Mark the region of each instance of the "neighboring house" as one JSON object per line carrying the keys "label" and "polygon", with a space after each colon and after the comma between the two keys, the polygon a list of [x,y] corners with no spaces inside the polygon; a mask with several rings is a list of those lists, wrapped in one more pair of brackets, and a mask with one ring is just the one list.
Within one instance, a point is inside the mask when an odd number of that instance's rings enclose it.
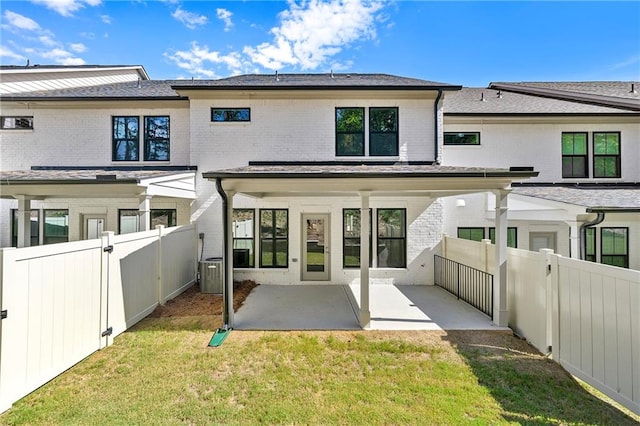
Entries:
{"label": "neighboring house", "polygon": [[[443,165],[498,167],[521,165],[533,166],[540,174],[526,182],[514,184],[509,200],[509,245],[527,249],[552,248],[561,255],[640,270],[640,99],[638,82],[579,82],[575,83],[493,83],[487,88],[465,88],[446,97],[444,103],[444,142]],[[494,203],[492,194],[475,195],[444,200],[444,212],[448,220],[444,228],[449,235],[472,239],[493,238]]]}

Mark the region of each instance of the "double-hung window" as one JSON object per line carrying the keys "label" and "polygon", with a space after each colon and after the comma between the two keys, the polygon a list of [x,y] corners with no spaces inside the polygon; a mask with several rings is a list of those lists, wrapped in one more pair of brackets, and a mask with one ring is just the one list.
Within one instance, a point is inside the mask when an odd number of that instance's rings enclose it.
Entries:
{"label": "double-hung window", "polygon": [[255,252],[254,247],[255,241],[254,237],[255,213],[253,209],[234,209],[232,222],[233,246],[233,266],[237,268],[253,268],[254,264]]}
{"label": "double-hung window", "polygon": [[397,156],[399,151],[398,140],[398,108],[393,108],[371,107],[369,110],[369,156]]}
{"label": "double-hung window", "polygon": [[586,230],[586,244],[585,242],[586,247],[585,260],[593,262],[596,262],[596,228],[588,227]]}
{"label": "double-hung window", "polygon": [[562,178],[584,178],[588,177],[587,132],[562,132]]}
{"label": "double-hung window", "polygon": [[112,161],[139,161],[139,117],[135,116],[114,116],[112,119]]}
{"label": "double-hung window", "polygon": [[628,233],[629,229],[625,227],[601,227],[601,263],[625,268],[629,268],[629,254]]}
{"label": "double-hung window", "polygon": [[260,209],[260,268],[288,268],[288,209]]}
{"label": "double-hung window", "polygon": [[378,267],[402,268],[406,267],[406,209],[377,209],[377,263]]}
{"label": "double-hung window", "polygon": [[620,132],[593,132],[593,139],[594,150],[593,159],[593,178],[621,178],[621,161]]}
{"label": "double-hung window", "polygon": [[336,116],[336,156],[363,156],[365,152],[364,112],[364,108],[336,108],[335,112]]}
{"label": "double-hung window", "polygon": [[145,116],[144,119],[145,126],[144,133],[144,161],[169,161],[170,157],[170,141],[169,120],[169,116]]}

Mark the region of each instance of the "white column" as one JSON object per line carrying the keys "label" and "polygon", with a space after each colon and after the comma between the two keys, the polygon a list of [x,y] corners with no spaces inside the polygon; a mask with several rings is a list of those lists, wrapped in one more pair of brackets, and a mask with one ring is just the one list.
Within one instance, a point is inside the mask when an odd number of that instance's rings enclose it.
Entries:
{"label": "white column", "polygon": [[370,258],[369,257],[370,250],[369,245],[370,213],[369,200],[370,192],[360,192],[361,201],[360,218],[361,225],[360,230],[360,298],[359,323],[362,328],[368,327],[370,323],[370,306],[369,296],[370,292],[369,265]]}
{"label": "white column", "polygon": [[18,206],[17,217],[18,221],[17,226],[17,247],[19,248],[31,246],[31,199],[20,194],[18,197]]}
{"label": "white column", "polygon": [[494,298],[493,321],[497,326],[508,326],[507,295],[507,249],[508,197],[509,191],[502,190],[495,192],[496,197],[495,220],[495,259],[494,282]]}
{"label": "white column", "polygon": [[226,286],[224,290],[227,296],[225,300],[226,304],[225,308],[228,313],[228,323],[229,327],[233,327],[234,321],[233,298],[234,298],[233,291],[233,221],[233,201],[235,193],[234,191],[227,191],[227,229],[226,229],[228,242],[224,259],[223,273],[227,280],[224,284]]}
{"label": "white column", "polygon": [[568,224],[570,228],[570,258],[579,259],[580,257],[580,229],[577,221],[569,221]]}
{"label": "white column", "polygon": [[139,231],[146,231],[150,230],[151,226],[150,209],[150,204],[152,196],[142,195],[139,199]]}

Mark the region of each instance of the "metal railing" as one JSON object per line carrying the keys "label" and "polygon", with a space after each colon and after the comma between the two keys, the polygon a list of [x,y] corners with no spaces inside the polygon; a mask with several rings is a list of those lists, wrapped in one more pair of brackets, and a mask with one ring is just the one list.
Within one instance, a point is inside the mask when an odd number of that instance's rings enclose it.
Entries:
{"label": "metal railing", "polygon": [[434,283],[487,315],[493,317],[493,275],[485,272],[437,255],[435,255],[434,262]]}

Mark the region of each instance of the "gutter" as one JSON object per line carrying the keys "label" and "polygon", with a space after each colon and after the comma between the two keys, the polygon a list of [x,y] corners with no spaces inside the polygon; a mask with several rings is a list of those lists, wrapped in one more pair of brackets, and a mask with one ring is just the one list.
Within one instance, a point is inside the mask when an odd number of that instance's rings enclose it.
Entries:
{"label": "gutter", "polygon": [[434,103],[434,159],[436,165],[440,165],[439,150],[438,138],[439,134],[438,119],[438,105],[441,99],[443,94],[443,90],[438,88],[438,93]]}
{"label": "gutter", "polygon": [[229,313],[228,309],[229,305],[228,276],[228,258],[227,260],[229,242],[228,239],[228,225],[229,221],[228,214],[228,198],[222,187],[222,179],[218,176],[216,179],[216,189],[222,200],[222,213],[223,243],[223,314],[222,323],[225,330],[229,328]]}
{"label": "gutter", "polygon": [[580,226],[580,260],[586,260],[586,234],[588,228],[599,224],[603,222],[605,218],[605,211],[598,211],[596,219],[592,221],[584,223]]}

